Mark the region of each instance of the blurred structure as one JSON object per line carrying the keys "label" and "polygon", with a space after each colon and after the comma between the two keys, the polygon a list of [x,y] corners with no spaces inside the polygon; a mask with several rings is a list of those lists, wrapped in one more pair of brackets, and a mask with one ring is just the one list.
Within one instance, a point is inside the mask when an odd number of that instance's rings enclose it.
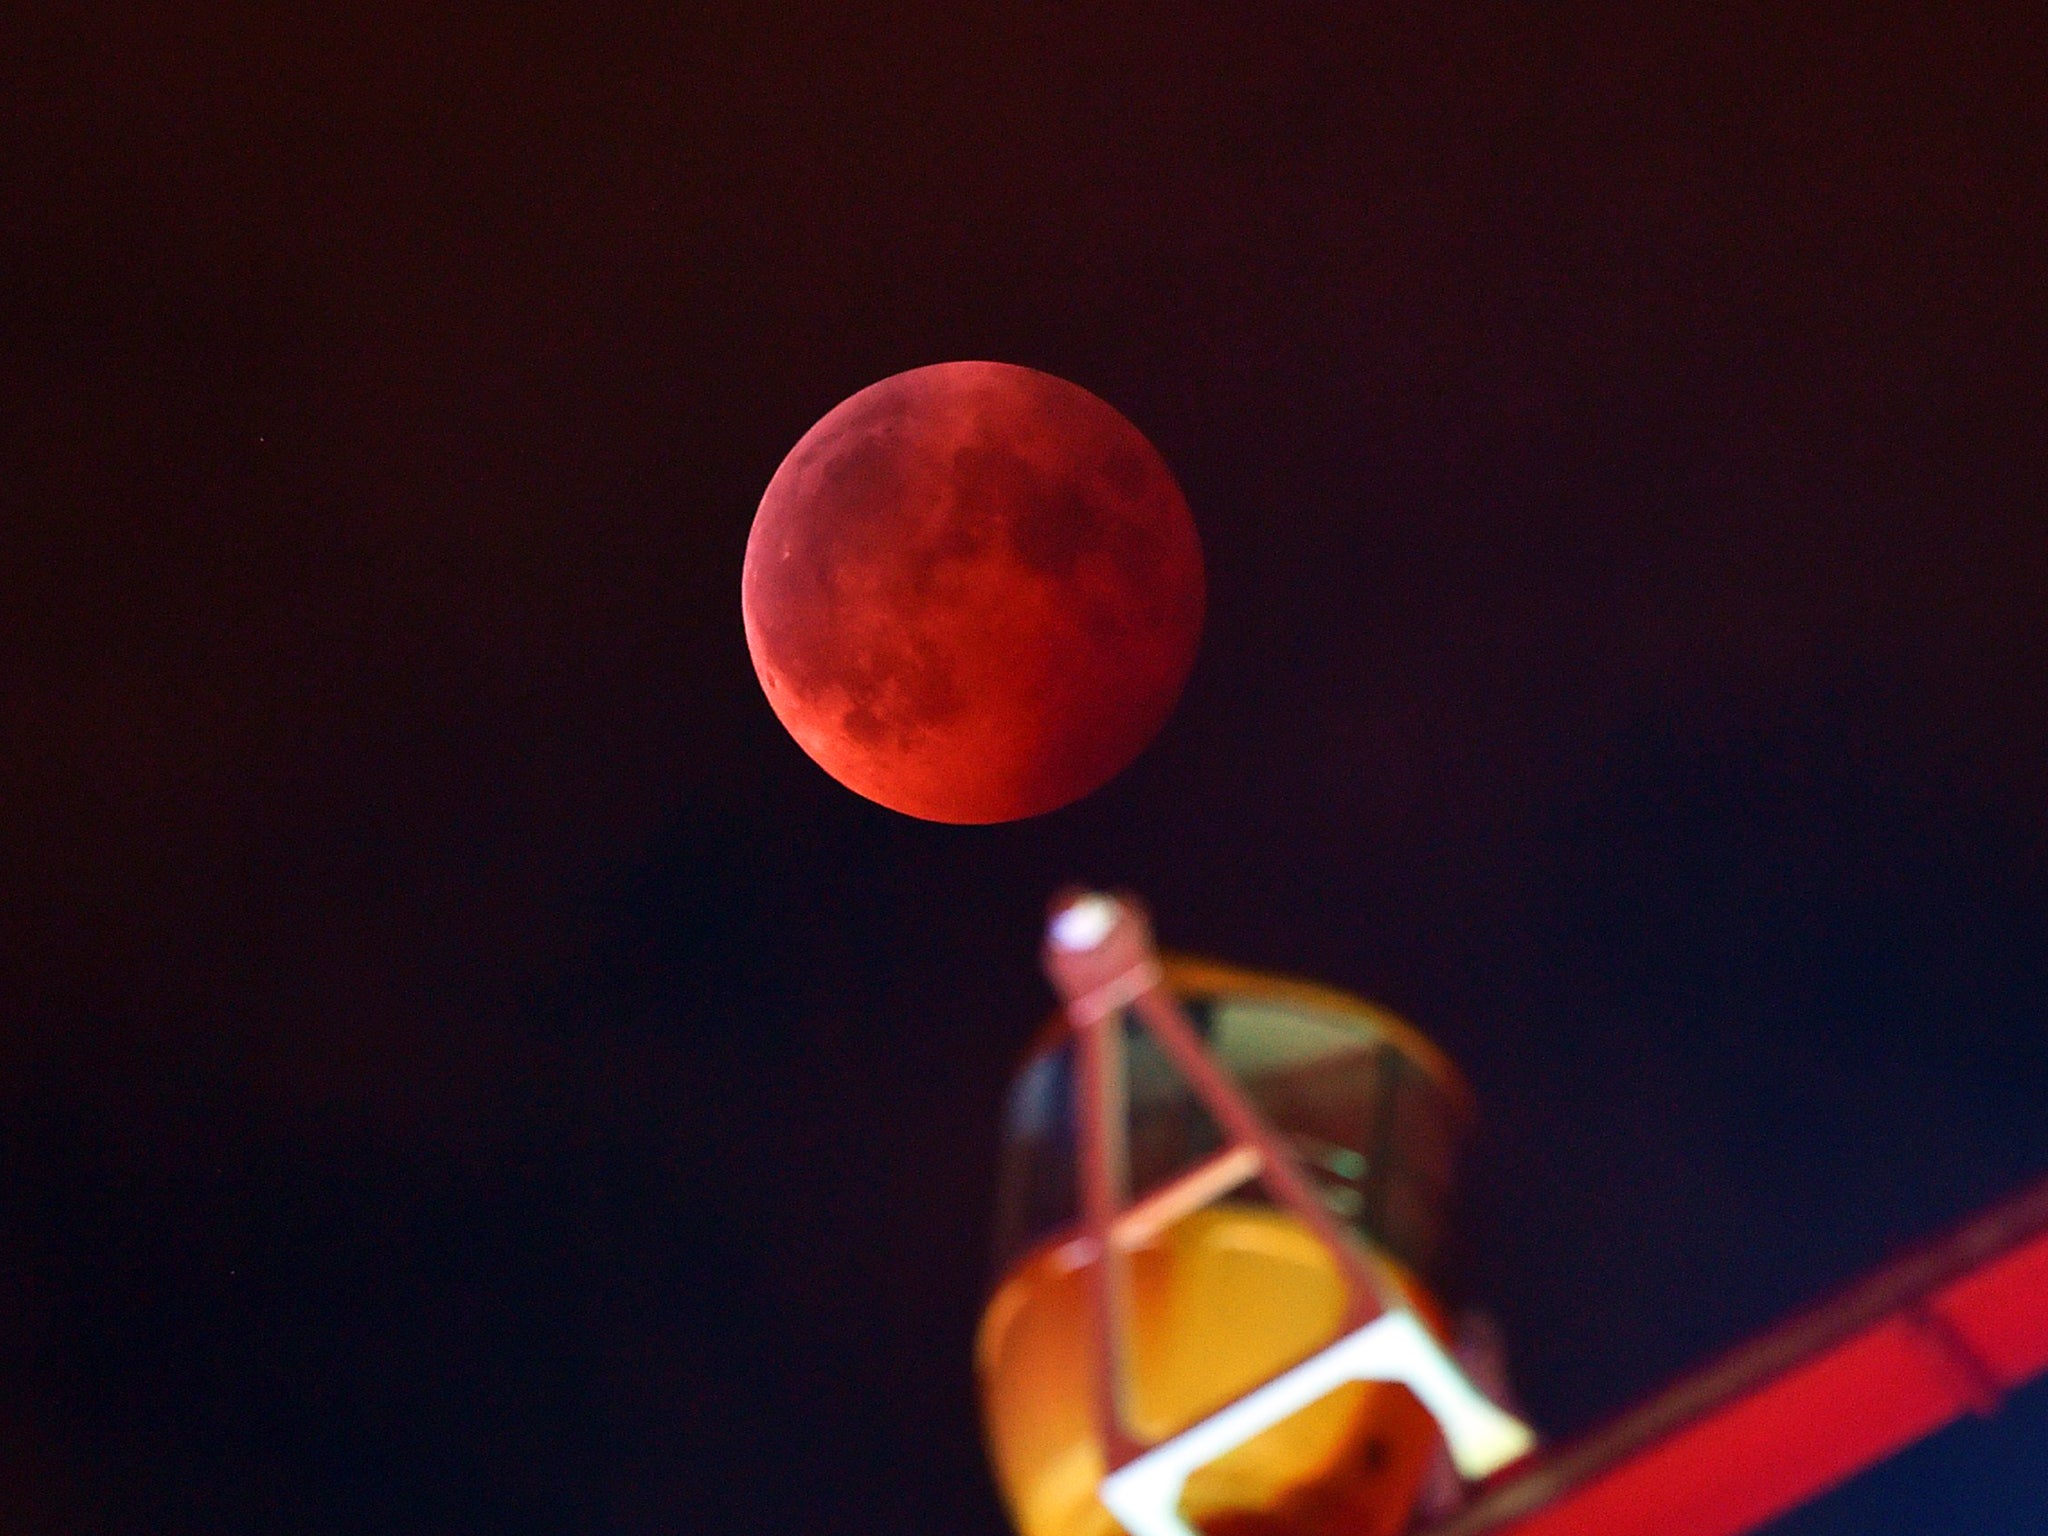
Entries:
{"label": "blurred structure", "polygon": [[2048,1369],[2048,1180],[1991,1207],[1827,1300],[1673,1383],[1581,1441],[1561,1448],[1490,1488],[1427,1536],[1742,1536],[1963,1416],[1996,1414],[2009,1394]]}
{"label": "blurred structure", "polygon": [[1022,1536],[1100,1536],[1121,1524],[1142,1536],[1183,1532],[1390,1536],[1407,1526],[1444,1426],[1464,1471],[1485,1474],[1528,1448],[1527,1430],[1476,1392],[1445,1347],[1446,1319],[1433,1284],[1456,1148],[1470,1117],[1470,1096],[1452,1064],[1410,1026],[1369,1004],[1325,989],[1152,953],[1142,914],[1129,902],[1082,894],[1055,909],[1047,967],[1067,1003],[1018,1072],[1006,1118],[996,1286],[979,1330],[978,1363],[992,1460]]}
{"label": "blurred structure", "polygon": [[990,1457],[1021,1536],[1334,1536],[1394,1536],[1421,1523],[1432,1536],[1735,1536],[1752,1530],[1964,1413],[1995,1413],[2006,1394],[2048,1368],[2048,1182],[2022,1192],[1821,1305],[1675,1383],[1580,1443],[1534,1458],[1530,1433],[1509,1411],[1498,1346],[1471,1332],[1453,1344],[1435,1283],[1455,1155],[1472,1107],[1456,1068],[1408,1024],[1364,1002],[1319,987],[1154,953],[1143,910],[1126,899],[1072,892],[1054,905],[1045,968],[1065,1003],[1018,1071],[1005,1119],[995,1282],[976,1351]]}

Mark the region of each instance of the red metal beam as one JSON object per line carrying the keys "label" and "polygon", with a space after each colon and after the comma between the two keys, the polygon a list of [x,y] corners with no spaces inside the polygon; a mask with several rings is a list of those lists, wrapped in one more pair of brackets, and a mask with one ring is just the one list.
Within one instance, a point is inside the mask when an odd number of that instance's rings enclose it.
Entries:
{"label": "red metal beam", "polygon": [[1994,1412],[2002,1395],[2048,1368],[2048,1181],[2043,1182],[1672,1387],[1596,1434],[1507,1478],[1427,1536],[1738,1536],[1784,1513],[1967,1412]]}

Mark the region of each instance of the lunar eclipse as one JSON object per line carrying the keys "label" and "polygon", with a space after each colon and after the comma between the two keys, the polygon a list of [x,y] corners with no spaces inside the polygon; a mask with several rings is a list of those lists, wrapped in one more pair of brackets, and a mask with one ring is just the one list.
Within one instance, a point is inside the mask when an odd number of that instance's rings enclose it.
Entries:
{"label": "lunar eclipse", "polygon": [[961,824],[1008,821],[1059,809],[1107,782],[1139,753],[1169,717],[1193,662],[1206,608],[1202,553],[1186,501],[1161,455],[1120,412],[1079,386],[1025,367],[981,361],[937,364],[890,376],[847,399],[805,433],[771,478],[750,533],[741,581],[748,650],[771,706],[798,744],[834,778],[868,799],[917,818]]}

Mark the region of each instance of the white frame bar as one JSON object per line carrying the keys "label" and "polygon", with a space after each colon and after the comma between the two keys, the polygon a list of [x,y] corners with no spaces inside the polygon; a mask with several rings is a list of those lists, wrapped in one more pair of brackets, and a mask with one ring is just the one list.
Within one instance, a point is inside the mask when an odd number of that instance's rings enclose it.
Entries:
{"label": "white frame bar", "polygon": [[1406,1385],[1433,1415],[1443,1432],[1459,1474],[1468,1480],[1483,1478],[1525,1455],[1535,1444],[1529,1427],[1482,1396],[1410,1309],[1394,1308],[1208,1417],[1109,1473],[1100,1483],[1099,1498],[1131,1536],[1197,1536],[1178,1509],[1189,1476],[1341,1386],[1357,1381]]}

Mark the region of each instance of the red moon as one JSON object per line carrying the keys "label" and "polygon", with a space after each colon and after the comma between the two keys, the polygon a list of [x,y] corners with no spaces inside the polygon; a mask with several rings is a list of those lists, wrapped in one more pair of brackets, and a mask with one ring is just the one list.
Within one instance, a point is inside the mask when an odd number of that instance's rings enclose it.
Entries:
{"label": "red moon", "polygon": [[1080,387],[1032,369],[992,362],[952,362],[901,372],[860,391],[825,416],[796,444],[770,481],[751,529],[742,575],[742,606],[749,652],[771,706],[794,738],[828,773],[861,795],[914,817],[949,823],[995,823],[1052,811],[1096,789],[1134,759],[1171,714],[1192,664],[1206,608],[1201,549],[1185,499],[1160,454],[1118,411]]}

